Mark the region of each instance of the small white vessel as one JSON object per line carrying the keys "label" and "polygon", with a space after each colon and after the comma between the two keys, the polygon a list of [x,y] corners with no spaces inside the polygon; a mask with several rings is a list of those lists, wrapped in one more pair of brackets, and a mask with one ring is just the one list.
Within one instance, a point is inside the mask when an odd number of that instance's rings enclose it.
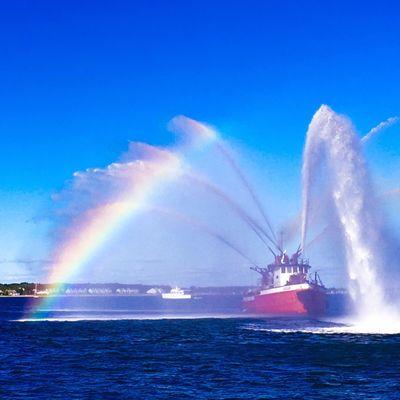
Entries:
{"label": "small white vessel", "polygon": [[179,287],[175,287],[174,289],[173,287],[169,293],[163,293],[162,296],[163,299],[174,300],[178,300],[191,299],[191,294],[185,294],[184,290],[180,289]]}

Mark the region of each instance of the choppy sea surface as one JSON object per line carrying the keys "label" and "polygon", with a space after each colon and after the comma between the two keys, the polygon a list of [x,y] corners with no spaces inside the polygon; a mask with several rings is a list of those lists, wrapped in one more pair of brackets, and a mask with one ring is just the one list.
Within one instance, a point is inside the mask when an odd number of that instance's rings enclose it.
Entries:
{"label": "choppy sea surface", "polygon": [[293,318],[251,318],[239,313],[187,314],[169,312],[130,312],[118,310],[105,312],[85,310],[54,311],[41,318],[6,318],[5,310],[11,303],[0,301],[3,311],[0,321],[0,399],[400,399],[400,334],[370,334],[344,331],[342,325],[336,321]]}

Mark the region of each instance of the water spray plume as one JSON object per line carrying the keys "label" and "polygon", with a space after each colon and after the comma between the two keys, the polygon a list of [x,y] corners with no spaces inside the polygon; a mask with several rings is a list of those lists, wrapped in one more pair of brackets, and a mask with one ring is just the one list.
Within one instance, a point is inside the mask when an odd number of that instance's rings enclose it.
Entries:
{"label": "water spray plume", "polygon": [[399,121],[399,116],[394,116],[396,117],[391,117],[384,121],[380,123],[369,131],[366,135],[362,137],[361,142],[364,143],[368,141],[380,132],[389,127],[393,125]]}
{"label": "water spray plume", "polygon": [[168,128],[169,130],[176,133],[181,135],[185,140],[189,140],[195,142],[199,140],[212,141],[218,140],[218,135],[216,129],[205,123],[199,122],[195,120],[182,115],[174,117],[169,123]]}
{"label": "water spray plume", "polygon": [[209,125],[194,120],[184,116],[174,117],[169,126],[172,131],[185,134],[192,138],[199,137],[205,137],[212,140],[220,153],[230,166],[250,196],[264,220],[273,238],[273,242],[275,247],[279,248],[276,236],[268,217],[259,200],[254,190],[244,174],[222,140],[219,136],[216,130]]}
{"label": "water spray plume", "polygon": [[302,245],[304,250],[306,239],[308,214],[312,199],[310,194],[319,168],[322,162],[328,167],[331,179],[327,180],[342,233],[344,237],[347,267],[350,280],[349,291],[357,307],[358,315],[363,324],[379,324],[384,320],[394,322],[393,311],[387,304],[384,297],[383,283],[379,280],[378,271],[385,266],[383,250],[383,240],[380,221],[377,211],[373,190],[365,161],[362,154],[361,142],[350,121],[345,117],[334,113],[329,107],[324,105],[315,114],[308,129],[303,162],[303,202]]}

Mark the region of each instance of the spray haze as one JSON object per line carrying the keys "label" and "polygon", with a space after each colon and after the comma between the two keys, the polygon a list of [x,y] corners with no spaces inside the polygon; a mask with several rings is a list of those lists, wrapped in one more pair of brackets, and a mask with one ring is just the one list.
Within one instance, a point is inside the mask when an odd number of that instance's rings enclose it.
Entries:
{"label": "spray haze", "polygon": [[269,234],[263,232],[274,247],[278,247],[275,232],[265,210],[254,189],[244,173],[229,150],[227,145],[221,138],[215,129],[208,125],[183,116],[179,116],[174,118],[169,125],[170,129],[176,132],[183,133],[191,137],[196,137],[212,139],[220,155],[224,158],[235,174],[243,188],[247,191],[253,203],[256,207],[266,226],[269,231]]}
{"label": "spray haze", "polygon": [[[268,227],[251,214],[249,202],[267,218],[249,183],[215,129],[208,125],[183,116],[178,116],[169,123],[168,128],[178,134],[179,140],[176,144],[163,148],[142,143],[130,142],[128,151],[122,154],[119,160],[103,168],[90,168],[82,172],[76,172],[64,190],[54,196],[56,208],[54,216],[56,241],[51,257],[55,262],[46,280],[50,282],[60,282],[70,279],[84,279],[86,272],[91,271],[90,276],[105,280],[118,270],[118,259],[137,259],[158,258],[159,264],[147,266],[147,270],[136,277],[135,272],[142,271],[133,263],[125,272],[125,279],[144,281],[146,274],[165,284],[171,276],[183,276],[183,271],[191,266],[198,269],[199,262],[217,266],[217,259],[222,265],[217,268],[226,271],[226,283],[230,278],[235,279],[228,266],[239,262],[243,266],[240,281],[244,280],[249,264],[254,265],[275,242]],[[207,164],[225,165],[239,181],[243,191],[249,195],[249,199],[242,204],[219,185],[213,182],[212,172],[205,177],[198,172],[195,160],[200,153]],[[189,236],[195,240],[188,239],[188,227],[197,227]],[[215,272],[209,268],[208,278],[214,277]],[[214,240],[212,247],[206,237]],[[193,279],[185,281],[193,285]],[[194,258],[189,250],[198,255]],[[259,245],[253,244],[255,238]]]}
{"label": "spray haze", "polygon": [[[153,282],[166,283],[173,275],[175,284],[194,284],[193,280],[201,275],[203,284],[220,279],[219,284],[250,283],[249,265],[264,265],[268,250],[281,251],[272,223],[257,192],[236,160],[228,144],[212,126],[184,116],[172,118],[168,128],[179,136],[179,142],[166,148],[132,142],[120,159],[104,168],[94,168],[76,173],[63,191],[56,196],[56,243],[50,259],[55,260],[48,282],[64,281],[84,271],[89,263],[105,266],[101,271],[105,276],[118,268],[115,254],[127,260],[133,255],[135,260],[158,259],[157,263],[146,263],[136,270],[132,264],[120,272],[129,279],[142,280],[145,273]],[[320,248],[320,240],[326,235],[337,238],[331,241],[338,259],[345,258],[351,295],[358,305],[358,316],[392,315],[386,306],[384,283],[381,277],[386,266],[384,226],[363,152],[361,144],[394,121],[388,120],[372,130],[361,141],[349,119],[336,113],[324,104],[314,115],[308,129],[303,157],[302,176],[302,212],[285,229],[289,238],[301,235],[302,251]],[[306,235],[319,223],[320,232],[311,240]],[[216,171],[222,176],[222,182],[218,182]],[[185,281],[180,280],[185,270],[187,274]]]}

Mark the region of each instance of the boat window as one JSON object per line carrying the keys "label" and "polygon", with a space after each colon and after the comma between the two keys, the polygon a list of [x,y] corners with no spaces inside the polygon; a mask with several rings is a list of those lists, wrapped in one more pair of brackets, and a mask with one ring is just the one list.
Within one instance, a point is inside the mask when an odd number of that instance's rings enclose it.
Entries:
{"label": "boat window", "polygon": [[292,273],[292,267],[287,267],[287,271],[288,273]]}
{"label": "boat window", "polygon": [[284,273],[286,272],[286,267],[284,266],[281,267],[281,272]]}
{"label": "boat window", "polygon": [[302,273],[303,273],[303,267],[301,266],[299,266],[299,272]]}
{"label": "boat window", "polygon": [[296,273],[298,272],[298,267],[296,266],[297,267],[293,267],[293,272]]}

